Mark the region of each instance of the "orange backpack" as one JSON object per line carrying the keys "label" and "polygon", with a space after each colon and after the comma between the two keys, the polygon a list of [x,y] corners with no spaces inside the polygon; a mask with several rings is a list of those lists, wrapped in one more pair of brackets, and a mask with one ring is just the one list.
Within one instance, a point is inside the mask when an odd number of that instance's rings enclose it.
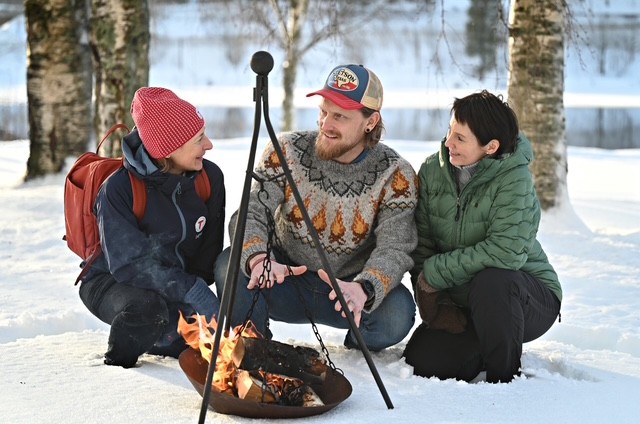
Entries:
{"label": "orange backpack", "polygon": [[[81,155],[76,161],[66,176],[64,194],[65,235],[63,237],[69,248],[83,260],[83,269],[76,280],[75,285],[84,276],[101,251],[98,226],[93,208],[101,185],[116,171],[124,166],[124,158],[113,158],[103,157],[98,154],[101,145],[113,132],[119,129],[123,129],[129,132],[129,128],[123,124],[116,124],[107,133],[98,145],[95,152],[88,152]],[[144,181],[129,173],[133,194],[133,212],[139,222],[143,219],[146,207],[147,195]],[[205,202],[210,198],[211,192],[210,181],[205,171],[199,173],[195,180],[195,187],[198,194]]]}

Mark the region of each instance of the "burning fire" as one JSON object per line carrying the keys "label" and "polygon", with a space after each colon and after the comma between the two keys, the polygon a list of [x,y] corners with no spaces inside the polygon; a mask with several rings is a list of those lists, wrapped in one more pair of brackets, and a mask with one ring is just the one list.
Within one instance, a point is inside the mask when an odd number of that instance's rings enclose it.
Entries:
{"label": "burning fire", "polygon": [[[231,335],[222,334],[213,377],[212,387],[216,392],[255,402],[297,406],[317,406],[324,405],[321,399],[304,379],[311,380],[316,382],[323,381],[327,371],[326,363],[313,348],[297,347],[264,339],[249,320],[245,326],[237,326]],[[198,351],[204,360],[210,362],[215,341],[214,335],[219,323],[214,319],[207,323],[206,317],[196,314],[191,316],[188,322],[181,313],[178,324],[178,331],[191,348]]]}
{"label": "burning fire", "polygon": [[[223,335],[220,340],[220,345],[212,385],[217,390],[222,393],[233,394],[234,384],[234,377],[237,370],[232,359],[232,353],[240,336],[258,338],[262,337],[249,320],[247,325],[243,328],[239,326],[234,329],[231,337]],[[210,362],[212,354],[214,342],[214,335],[217,330],[217,321],[215,317],[208,323],[206,317],[198,314],[193,314],[190,318],[193,322],[188,322],[180,312],[178,327],[178,332],[181,334],[185,341],[192,349],[200,351],[201,356],[208,362]]]}

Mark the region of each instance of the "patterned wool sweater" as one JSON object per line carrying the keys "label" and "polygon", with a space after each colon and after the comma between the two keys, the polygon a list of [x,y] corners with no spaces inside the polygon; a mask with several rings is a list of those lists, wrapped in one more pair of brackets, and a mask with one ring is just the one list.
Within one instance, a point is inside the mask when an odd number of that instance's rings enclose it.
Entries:
{"label": "patterned wool sweater", "polygon": [[[388,292],[400,284],[403,276],[413,265],[410,255],[417,244],[417,233],[414,218],[417,196],[416,175],[411,165],[385,144],[378,143],[359,163],[341,164],[334,161],[320,160],[315,153],[315,141],[318,131],[283,133],[278,139],[294,181],[336,278],[352,281],[369,280],[375,288],[375,301],[369,310],[374,310]],[[274,215],[276,232],[282,246],[281,251],[293,265],[306,265],[310,271],[317,271],[322,265],[300,210],[292,193],[273,145],[269,142],[254,172],[265,181],[262,185],[265,192],[259,197]],[[258,200],[260,184],[255,182],[250,197],[241,262],[243,270],[247,274],[247,261],[256,253],[265,252],[268,235],[264,207]]]}

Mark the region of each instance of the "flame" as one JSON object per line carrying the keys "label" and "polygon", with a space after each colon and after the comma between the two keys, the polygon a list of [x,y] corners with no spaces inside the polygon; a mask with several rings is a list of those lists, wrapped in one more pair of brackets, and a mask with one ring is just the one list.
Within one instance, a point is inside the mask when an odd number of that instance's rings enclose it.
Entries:
{"label": "flame", "polygon": [[[238,390],[236,386],[236,379],[241,372],[246,372],[237,368],[233,360],[233,352],[240,337],[259,338],[263,337],[255,328],[250,320],[246,325],[235,327],[230,338],[226,333],[220,339],[219,351],[216,359],[215,370],[212,383],[212,388],[220,393],[238,397]],[[194,314],[186,320],[181,312],[178,323],[178,331],[182,336],[189,347],[200,352],[203,359],[210,362],[215,341],[214,336],[218,326],[217,320],[213,317],[209,323],[204,315]],[[259,370],[249,373],[262,381],[258,385],[262,391],[260,398],[249,397],[245,399],[266,403],[273,403],[286,404],[287,401],[292,402],[285,395],[302,386],[304,382],[299,379]]]}
{"label": "flame", "polygon": [[[216,366],[212,383],[212,387],[221,392],[233,391],[234,385],[233,379],[236,371],[236,368],[232,360],[232,353],[240,336],[249,337],[262,337],[249,320],[245,327],[239,326],[234,329],[232,338],[225,335],[221,336],[219,350],[216,362]],[[214,344],[214,335],[218,325],[217,321],[214,316],[209,323],[204,315],[195,314],[190,317],[191,322],[186,321],[181,312],[178,323],[178,333],[182,335],[187,345],[193,349],[199,351],[203,359],[210,363]]]}

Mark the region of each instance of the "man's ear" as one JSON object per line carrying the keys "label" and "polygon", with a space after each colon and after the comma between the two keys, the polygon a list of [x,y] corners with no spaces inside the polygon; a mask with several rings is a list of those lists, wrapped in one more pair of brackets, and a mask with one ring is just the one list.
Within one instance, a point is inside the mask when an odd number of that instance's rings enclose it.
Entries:
{"label": "man's ear", "polygon": [[373,129],[378,123],[380,121],[381,117],[380,113],[376,111],[369,116],[368,121],[368,127]]}

